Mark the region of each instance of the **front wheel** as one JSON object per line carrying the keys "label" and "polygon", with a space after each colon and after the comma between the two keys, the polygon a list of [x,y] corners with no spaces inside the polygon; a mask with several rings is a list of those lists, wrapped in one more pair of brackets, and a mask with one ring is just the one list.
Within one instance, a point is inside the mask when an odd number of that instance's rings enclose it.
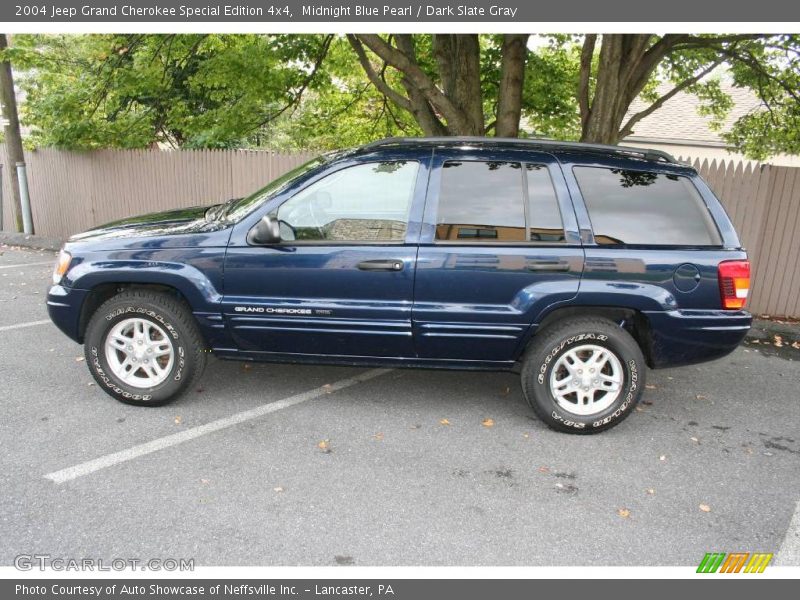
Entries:
{"label": "front wheel", "polygon": [[535,338],[523,361],[521,376],[525,398],[539,418],[551,428],[568,433],[587,434],[597,433],[615,426],[628,416],[638,402],[644,388],[645,364],[640,348],[630,334],[610,320],[597,317],[585,317],[566,320],[549,327]]}
{"label": "front wheel", "polygon": [[101,389],[121,402],[137,405],[157,406],[170,401],[188,389],[204,370],[206,357],[202,338],[192,315],[182,302],[166,294],[147,290],[130,290],[121,293],[104,303],[93,315],[87,327],[85,338],[85,354],[88,367]]}

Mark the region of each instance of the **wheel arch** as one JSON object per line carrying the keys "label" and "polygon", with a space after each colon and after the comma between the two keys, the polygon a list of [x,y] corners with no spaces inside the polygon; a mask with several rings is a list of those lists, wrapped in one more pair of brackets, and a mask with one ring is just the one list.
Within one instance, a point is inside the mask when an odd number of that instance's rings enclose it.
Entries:
{"label": "wheel arch", "polygon": [[649,320],[643,312],[634,308],[622,306],[584,305],[577,306],[571,305],[569,306],[555,307],[542,315],[538,323],[532,326],[518,359],[522,360],[538,335],[555,324],[571,318],[580,317],[599,317],[612,321],[628,332],[634,339],[641,350],[647,364],[652,367],[652,346]]}
{"label": "wheel arch", "polygon": [[168,284],[154,283],[146,283],[126,281],[111,282],[101,283],[90,289],[81,307],[78,325],[78,342],[83,343],[87,326],[92,316],[102,304],[123,292],[134,289],[152,291],[167,294],[178,300],[185,305],[190,314],[192,313],[190,305],[185,295],[176,287]]}

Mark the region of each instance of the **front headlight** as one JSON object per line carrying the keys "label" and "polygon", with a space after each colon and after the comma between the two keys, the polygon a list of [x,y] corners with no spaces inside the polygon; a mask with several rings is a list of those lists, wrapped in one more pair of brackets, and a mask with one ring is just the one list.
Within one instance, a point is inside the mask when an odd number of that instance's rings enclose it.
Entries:
{"label": "front headlight", "polygon": [[59,254],[52,277],[54,286],[55,285],[59,284],[69,268],[72,258],[72,256],[66,251],[62,249]]}

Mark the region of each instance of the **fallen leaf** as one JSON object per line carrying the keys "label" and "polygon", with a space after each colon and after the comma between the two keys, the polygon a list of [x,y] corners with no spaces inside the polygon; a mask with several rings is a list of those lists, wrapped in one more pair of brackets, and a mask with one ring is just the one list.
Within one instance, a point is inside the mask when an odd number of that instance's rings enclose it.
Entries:
{"label": "fallen leaf", "polygon": [[181,416],[175,416],[174,421],[175,424],[181,424],[182,420]]}
{"label": "fallen leaf", "polygon": [[529,438],[529,434],[525,433],[523,435],[524,438]]}
{"label": "fallen leaf", "polygon": [[635,408],[635,411],[638,412],[643,412],[643,408],[642,407],[637,405]]}
{"label": "fallen leaf", "polygon": [[277,493],[280,493],[284,491],[284,488],[280,486],[272,488],[274,489],[272,490]]}
{"label": "fallen leaf", "polygon": [[709,398],[706,395],[698,394],[697,393],[696,397],[697,400],[705,400]]}
{"label": "fallen leaf", "polygon": [[711,511],[711,507],[705,504],[700,504],[699,507],[700,510],[707,513]]}
{"label": "fallen leaf", "polygon": [[247,371],[251,370],[252,369],[252,365],[248,363],[243,363],[242,366],[242,370]]}
{"label": "fallen leaf", "polygon": [[487,418],[482,421],[482,425],[485,427],[489,428],[494,426],[494,420],[490,418]]}
{"label": "fallen leaf", "polygon": [[750,447],[745,447],[744,450],[745,453],[749,454],[753,454],[753,449]]}
{"label": "fallen leaf", "polygon": [[800,350],[800,341],[796,341],[791,344],[791,346],[792,348]]}
{"label": "fallen leaf", "polygon": [[665,455],[661,455],[659,458],[660,461],[666,461],[667,457]]}
{"label": "fallen leaf", "polygon": [[646,383],[645,388],[651,390],[657,389],[657,386],[656,386],[652,384],[647,384]]}
{"label": "fallen leaf", "polygon": [[544,466],[540,467],[539,467],[538,471],[541,473],[549,473],[550,471],[550,469],[548,467]]}
{"label": "fallen leaf", "polygon": [[505,388],[504,395],[507,395],[511,393],[510,387],[506,386],[508,387]]}
{"label": "fallen leaf", "polygon": [[691,437],[690,439],[694,442],[699,443],[699,439],[696,437]]}
{"label": "fallen leaf", "polygon": [[326,384],[322,386],[322,391],[323,389],[324,393],[328,394],[332,393],[332,388],[331,384]]}
{"label": "fallen leaf", "polygon": [[90,387],[95,385],[95,383],[93,382],[89,382],[87,385]]}
{"label": "fallen leaf", "polygon": [[449,420],[445,418],[440,420],[440,424],[444,426],[449,426],[450,424]]}
{"label": "fallen leaf", "polygon": [[324,453],[330,453],[331,451],[329,444],[329,440],[322,440],[317,445],[320,450]]}
{"label": "fallen leaf", "polygon": [[208,484],[210,480],[202,478],[200,480],[201,484]]}
{"label": "fallen leaf", "polygon": [[81,356],[79,356],[75,358],[76,363],[77,362],[81,362],[85,360],[85,357]]}
{"label": "fallen leaf", "polygon": [[419,424],[415,424],[411,426],[410,429],[420,429],[421,427],[421,425]]}
{"label": "fallen leaf", "polygon": [[646,494],[649,495],[655,495],[655,489],[653,488],[649,488],[647,489],[646,490]]}
{"label": "fallen leaf", "polygon": [[617,511],[618,516],[622,517],[623,518],[628,518],[631,514],[629,509],[625,508],[619,508]]}
{"label": "fallen leaf", "polygon": [[377,441],[382,441],[384,438],[384,434],[380,432],[375,434],[371,437]]}

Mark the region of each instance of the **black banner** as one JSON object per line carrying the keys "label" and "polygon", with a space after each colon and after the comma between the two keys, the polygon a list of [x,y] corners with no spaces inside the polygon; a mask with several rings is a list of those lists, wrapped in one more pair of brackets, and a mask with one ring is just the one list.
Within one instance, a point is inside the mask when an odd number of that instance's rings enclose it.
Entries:
{"label": "black banner", "polygon": [[493,22],[643,22],[753,22],[775,20],[783,22],[800,21],[800,3],[783,0],[762,0],[756,4],[742,0],[729,0],[723,3],[712,0],[672,0],[668,2],[643,2],[639,0],[574,0],[567,2],[524,0],[469,0],[465,2],[441,0],[359,0],[355,2],[340,0],[321,1],[317,0],[230,0],[226,3],[216,3],[211,0],[12,0],[0,4],[0,19],[5,22],[254,22],[396,22],[401,23],[456,22],[482,23]]}
{"label": "black banner", "polygon": [[86,600],[92,598],[107,600],[172,600],[179,598],[242,600],[254,598],[276,600],[331,600],[343,598],[354,600],[380,599],[403,600],[441,600],[446,597],[462,600],[497,598],[506,600],[542,597],[589,597],[608,594],[623,598],[646,597],[650,599],[671,598],[689,593],[724,594],[730,599],[768,594],[778,597],[789,597],[790,588],[796,592],[796,582],[790,580],[723,577],[713,575],[691,580],[548,580],[508,579],[486,580],[427,580],[423,579],[369,580],[338,579],[324,580],[201,580],[182,579],[138,580],[133,579],[95,580],[64,579],[60,580],[5,580],[0,583],[0,597],[5,599],[54,600]]}

